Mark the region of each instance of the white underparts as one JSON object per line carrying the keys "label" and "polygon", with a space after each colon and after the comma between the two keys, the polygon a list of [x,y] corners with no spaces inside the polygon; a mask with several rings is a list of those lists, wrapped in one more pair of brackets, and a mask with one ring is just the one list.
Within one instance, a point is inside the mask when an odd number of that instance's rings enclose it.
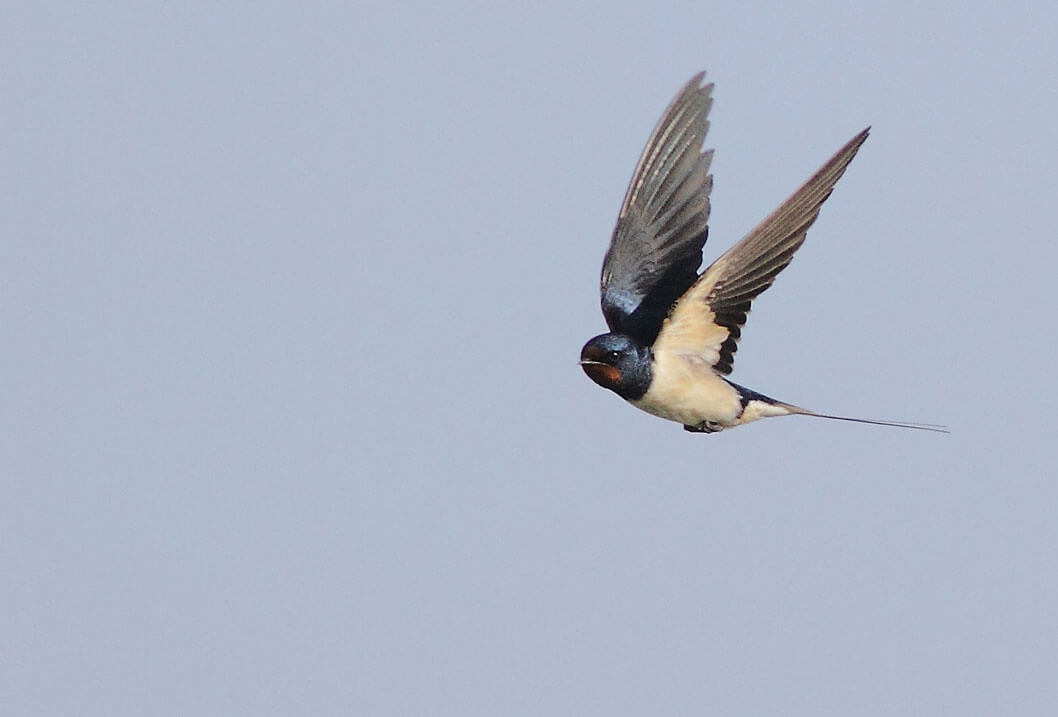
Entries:
{"label": "white underparts", "polygon": [[640,399],[631,401],[634,406],[654,415],[686,425],[695,426],[707,421],[724,426],[736,425],[742,412],[741,398],[737,390],[713,371],[709,365],[697,358],[665,352],[655,354],[652,366],[652,379],[648,391]]}
{"label": "white underparts", "polygon": [[784,404],[769,403],[761,400],[750,400],[736,423],[739,424],[745,424],[762,418],[789,415],[802,412]]}

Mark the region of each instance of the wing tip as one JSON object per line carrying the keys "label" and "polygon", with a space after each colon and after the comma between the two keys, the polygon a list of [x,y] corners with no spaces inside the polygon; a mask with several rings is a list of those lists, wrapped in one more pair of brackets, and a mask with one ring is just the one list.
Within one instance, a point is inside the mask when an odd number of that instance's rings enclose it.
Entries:
{"label": "wing tip", "polygon": [[867,127],[862,130],[847,143],[846,147],[851,148],[854,154],[864,143],[869,136],[873,126],[868,125]]}
{"label": "wing tip", "polygon": [[708,73],[704,70],[695,74],[686,84],[678,95],[679,96],[689,93],[700,93],[711,100],[711,94],[715,88],[715,84],[712,82],[703,83]]}

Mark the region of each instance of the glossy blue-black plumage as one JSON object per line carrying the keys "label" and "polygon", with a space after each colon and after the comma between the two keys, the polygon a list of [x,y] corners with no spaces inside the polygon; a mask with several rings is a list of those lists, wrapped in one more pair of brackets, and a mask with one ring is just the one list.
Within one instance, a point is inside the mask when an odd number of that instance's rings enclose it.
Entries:
{"label": "glossy blue-black plumage", "polygon": [[587,375],[600,385],[613,391],[626,400],[636,400],[642,397],[648,389],[652,379],[650,350],[631,337],[623,334],[607,333],[595,337],[586,343],[582,350],[580,362]]}

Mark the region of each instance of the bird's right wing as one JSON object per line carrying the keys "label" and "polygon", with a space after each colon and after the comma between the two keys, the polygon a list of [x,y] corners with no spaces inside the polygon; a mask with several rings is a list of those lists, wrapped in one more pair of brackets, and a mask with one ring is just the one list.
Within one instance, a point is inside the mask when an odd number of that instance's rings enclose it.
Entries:
{"label": "bird's right wing", "polygon": [[689,291],[678,302],[662,327],[654,346],[655,352],[670,352],[700,360],[721,374],[730,374],[741,331],[754,299],[771,285],[775,278],[790,262],[794,254],[804,241],[807,231],[817,217],[821,206],[869,134],[868,127],[852,139],[771,215],[711,265]]}
{"label": "bird's right wing", "polygon": [[601,296],[603,312],[611,331],[630,335],[646,346],[653,343],[663,320],[674,303],[698,278],[710,209],[709,196],[713,180],[709,173],[712,151],[701,152],[709,124],[707,118],[712,102],[712,84],[701,86],[705,73],[699,73],[682,89],[663,114],[642,153],[625,196],[601,274]]}

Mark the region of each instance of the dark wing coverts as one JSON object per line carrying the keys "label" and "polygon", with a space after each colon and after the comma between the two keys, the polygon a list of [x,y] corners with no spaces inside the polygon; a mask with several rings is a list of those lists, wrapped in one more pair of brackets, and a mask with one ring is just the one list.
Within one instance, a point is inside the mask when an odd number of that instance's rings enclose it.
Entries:
{"label": "dark wing coverts", "polygon": [[700,88],[705,73],[699,73],[685,86],[669,106],[655,128],[640,158],[624,200],[610,246],[604,261],[601,279],[602,309],[610,331],[629,335],[644,345],[652,345],[670,308],[696,281],[708,230],[712,176],[708,173],[713,151],[701,152],[709,124],[707,118],[712,101],[712,83]]}

